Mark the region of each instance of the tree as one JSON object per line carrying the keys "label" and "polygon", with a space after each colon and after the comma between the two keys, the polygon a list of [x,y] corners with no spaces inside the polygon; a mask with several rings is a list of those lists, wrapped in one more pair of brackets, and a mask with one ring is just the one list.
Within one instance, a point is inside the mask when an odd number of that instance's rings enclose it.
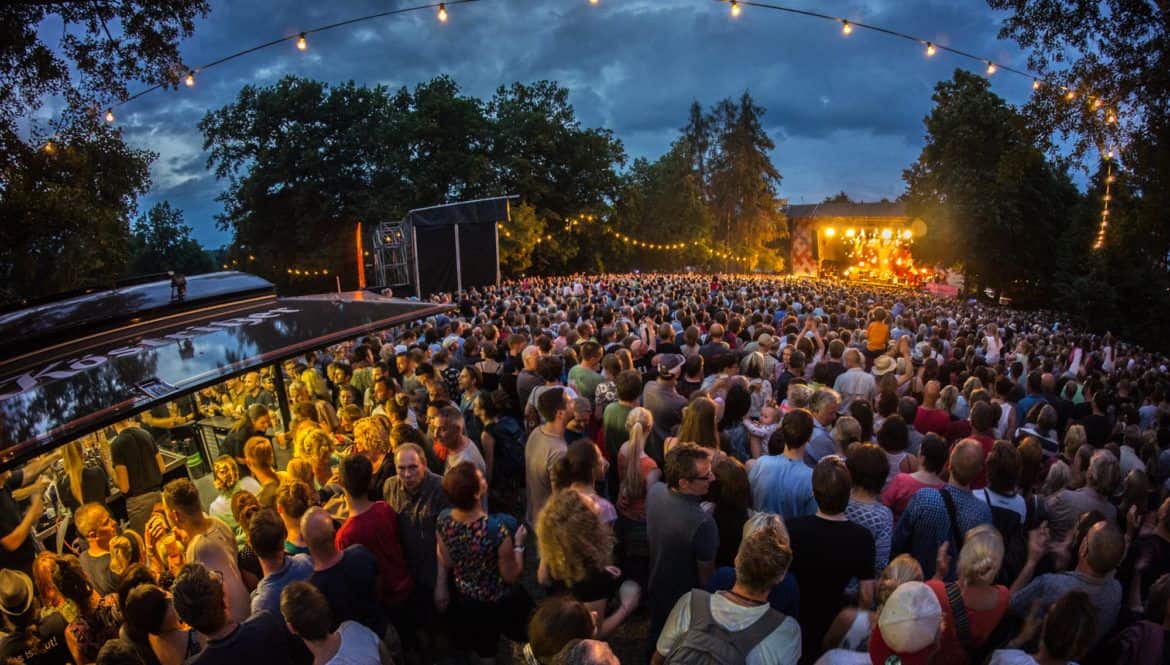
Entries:
{"label": "tree", "polygon": [[211,258],[191,235],[192,228],[184,223],[182,211],[172,207],[169,202],[163,201],[152,207],[148,213],[139,217],[133,227],[130,242],[130,259],[127,272],[128,276],[158,273],[174,270],[185,275],[193,275],[212,271],[214,267]]}
{"label": "tree", "polygon": [[990,90],[987,79],[958,69],[952,79],[938,83],[933,96],[935,107],[925,121],[927,132],[924,148],[918,160],[902,175],[908,186],[906,197],[912,214],[928,221],[930,231],[917,246],[922,258],[947,264],[962,263],[967,276],[976,286],[1027,292],[1038,277],[1050,274],[1054,266],[1051,246],[1061,234],[1078,194],[1065,173],[1047,161],[1026,131],[1023,116]]}
{"label": "tree", "polygon": [[568,90],[552,81],[539,81],[530,85],[516,83],[509,87],[500,87],[486,106],[491,128],[488,156],[494,172],[487,190],[515,195],[533,207],[534,214],[547,225],[549,238],[541,242],[532,255],[532,271],[561,273],[600,265],[598,252],[603,245],[595,236],[597,228],[582,226],[575,232],[561,232],[569,219],[582,214],[598,214],[608,206],[619,190],[621,180],[615,169],[626,162],[624,148],[609,130],[582,128],[568,99]]}
{"label": "tree", "polygon": [[762,120],[765,110],[756,104],[749,93],[745,91],[738,104],[727,98],[714,107],[711,124],[715,133],[716,152],[709,163],[710,199],[716,226],[715,241],[736,254],[751,258],[748,266],[771,270],[779,268],[775,243],[783,236],[784,218],[782,210],[784,203],[777,194],[781,178],[770,157],[775,144],[763,129]]}
{"label": "tree", "polygon": [[[19,126],[50,98],[61,97],[74,112],[100,113],[112,102],[128,96],[127,83],[133,81],[175,87],[186,70],[178,53],[178,41],[193,33],[195,18],[205,16],[209,6],[205,0],[115,0],[103,2],[48,2],[16,1],[0,5],[0,22],[6,39],[0,41],[0,148],[0,166],[10,167],[22,152]],[[63,25],[58,44],[47,44],[43,37],[56,31],[40,29],[46,24]],[[54,128],[60,134],[69,120],[67,115],[59,119]],[[40,145],[39,137],[27,143]]]}
{"label": "tree", "polygon": [[530,204],[522,204],[511,209],[511,222],[500,229],[500,262],[501,272],[507,277],[518,277],[531,268],[533,251],[542,243],[545,236],[545,223],[537,217],[535,210]]}
{"label": "tree", "polygon": [[645,241],[662,244],[687,243],[686,250],[645,250],[614,242],[615,253],[621,256],[628,267],[646,269],[677,269],[684,265],[707,262],[707,255],[701,247],[709,246],[713,224],[709,208],[704,202],[700,178],[694,167],[694,151],[684,136],[675,141],[668,152],[653,163],[641,158],[636,160],[626,178],[626,183],[615,203],[613,225],[624,234]]}
{"label": "tree", "polygon": [[[358,221],[371,223],[399,218],[417,202],[410,172],[412,137],[407,133],[410,102],[405,92],[392,99],[384,87],[364,88],[351,82],[335,86],[290,76],[269,87],[244,86],[234,103],[207,114],[200,123],[206,149],[210,151],[208,163],[228,185],[219,198],[226,208],[217,218],[220,228],[234,231],[233,259],[254,255],[254,271],[283,284],[313,288],[301,281],[292,284],[288,271],[308,268],[334,270],[354,264],[352,234]],[[345,269],[342,278],[352,286],[357,278]],[[440,189],[430,181],[430,192]]]}
{"label": "tree", "polygon": [[[1078,275],[1069,275],[1069,283],[1113,293],[1109,300],[1102,300],[1101,293],[1077,292],[1098,303],[1097,311],[1127,311],[1127,330],[1140,335],[1164,329],[1162,313],[1170,310],[1170,300],[1165,289],[1148,290],[1167,281],[1166,258],[1170,250],[1170,8],[1165,0],[1106,0],[1089,4],[1070,0],[988,0],[991,7],[1008,12],[1000,34],[1029,50],[1029,66],[1050,83],[1041,84],[1024,110],[1036,132],[1065,139],[1045,145],[1054,154],[1065,145],[1072,145],[1071,159],[1093,159],[1112,150],[1118,159],[1113,169],[1133,194],[1132,207],[1123,214],[1113,214],[1102,251],[1091,251],[1094,235],[1090,232],[1077,256],[1082,260],[1061,267]],[[1089,192],[1089,208],[1100,214],[1102,190],[1098,185],[1102,176],[1099,171]],[[1094,315],[1087,321],[1094,329],[1103,330],[1108,325],[1118,332],[1116,319]],[[1155,339],[1160,348],[1167,349],[1165,337]],[[1066,88],[1077,93],[1070,102]]]}
{"label": "tree", "polygon": [[836,194],[825,198],[821,204],[840,203],[844,203],[848,204],[855,203],[843,190]]}
{"label": "tree", "polygon": [[136,208],[136,198],[147,191],[152,153],[128,148],[117,132],[84,115],[71,124],[45,149],[24,153],[21,166],[7,172],[0,193],[0,283],[0,299],[7,302],[30,297],[43,296],[84,286],[99,285],[111,286],[126,268],[131,215]]}
{"label": "tree", "polygon": [[[155,157],[149,152],[128,149],[119,132],[108,127],[101,117],[113,102],[126,98],[130,81],[174,87],[184,69],[178,54],[178,41],[192,33],[195,18],[208,12],[204,0],[115,0],[106,2],[11,2],[0,5],[0,22],[5,39],[0,40],[0,234],[0,299],[5,301],[41,296],[81,287],[109,285],[124,272],[128,252],[129,228],[137,197],[149,188],[148,165]],[[49,98],[65,103],[46,123],[38,113]],[[56,43],[49,43],[45,35],[58,35]]]}

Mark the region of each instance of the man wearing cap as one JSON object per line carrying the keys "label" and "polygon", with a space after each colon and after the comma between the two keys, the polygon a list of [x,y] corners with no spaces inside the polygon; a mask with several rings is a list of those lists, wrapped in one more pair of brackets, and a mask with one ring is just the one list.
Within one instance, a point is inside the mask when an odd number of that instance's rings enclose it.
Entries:
{"label": "man wearing cap", "polygon": [[0,662],[9,663],[14,662],[29,665],[56,665],[71,661],[65,638],[67,622],[56,610],[41,617],[41,607],[35,593],[32,581],[28,575],[20,571],[5,569],[0,571],[0,609],[12,630],[11,634],[0,643]]}
{"label": "man wearing cap", "polygon": [[658,461],[663,457],[663,443],[681,422],[683,409],[687,403],[687,399],[678,393],[676,386],[686,358],[680,354],[660,354],[655,358],[658,365],[658,377],[645,385],[642,395],[642,405],[652,413],[654,424],[653,431],[647,446],[647,454]]}
{"label": "man wearing cap", "polygon": [[832,388],[842,396],[839,407],[839,413],[847,413],[852,402],[856,400],[871,402],[877,393],[876,382],[873,375],[866,372],[864,368],[864,357],[860,350],[851,348],[844,352],[844,360],[847,370],[837,378]]}
{"label": "man wearing cap", "polygon": [[[54,458],[49,456],[30,463],[22,470],[0,472],[0,568],[19,570],[31,575],[32,564],[36,554],[33,538],[35,525],[44,511],[42,494],[48,483],[40,479],[27,490],[22,489],[41,474]],[[22,515],[14,495],[31,496],[28,510]]]}

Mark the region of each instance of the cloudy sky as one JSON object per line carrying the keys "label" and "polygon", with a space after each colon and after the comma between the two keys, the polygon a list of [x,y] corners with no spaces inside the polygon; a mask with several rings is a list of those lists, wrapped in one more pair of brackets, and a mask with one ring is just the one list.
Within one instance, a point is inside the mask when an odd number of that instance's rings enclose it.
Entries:
{"label": "cloudy sky", "polygon": [[[118,120],[131,144],[157,151],[152,192],[141,202],[144,209],[164,199],[181,208],[201,243],[214,248],[231,240],[214,222],[221,185],[208,169],[197,124],[203,114],[232,101],[244,84],[270,84],[288,73],[325,80],[408,87],[442,73],[452,76],[466,93],[486,98],[500,85],[554,78],[569,89],[577,115],[585,125],[611,128],[632,157],[657,158],[677,136],[693,99],[705,106],[748,89],[767,112],[764,126],[777,145],[772,157],[783,177],[780,193],[794,203],[813,202],[841,190],[862,201],[896,197],[904,190],[900,172],[919,155],[933,86],[960,66],[981,72],[985,67],[943,52],[928,59],[919,45],[859,29],[846,38],[835,23],[748,6],[738,19],[730,19],[727,5],[708,0],[566,0],[481,0],[450,8],[450,21],[441,25],[430,10],[383,18],[310,36],[308,51],[299,53],[290,42],[233,61],[200,75],[195,88],[155,92],[119,109]],[[788,5],[888,27],[1024,69],[1024,54],[1012,43],[995,38],[1002,17],[978,0],[787,0]],[[212,9],[183,47],[184,58],[195,66],[277,37],[358,16],[414,4],[403,0],[318,2],[285,0],[211,0]],[[993,88],[1012,103],[1023,104],[1030,91],[1030,81],[998,72]]]}

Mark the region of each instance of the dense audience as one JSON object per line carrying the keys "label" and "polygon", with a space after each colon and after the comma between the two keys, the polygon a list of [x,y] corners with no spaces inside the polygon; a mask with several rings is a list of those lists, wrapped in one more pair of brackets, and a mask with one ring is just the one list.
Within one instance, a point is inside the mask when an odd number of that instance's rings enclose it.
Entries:
{"label": "dense audience", "polygon": [[109,466],[126,503],[121,523],[79,477],[71,486],[76,542],[66,554],[38,553],[29,529],[40,515],[43,461],[4,475],[0,498],[0,607],[4,621],[0,657],[5,663],[139,664],[493,662],[501,655],[531,663],[617,663],[607,640],[633,637],[645,645],[629,658],[661,663],[1170,663],[1170,380],[1166,358],[1104,335],[1086,334],[1053,312],[1024,312],[904,290],[816,280],[687,274],[528,279],[449,296],[450,312],[407,327],[369,335],[200,392],[199,410],[236,419],[211,465],[214,496],[204,501],[192,479],[166,479],[149,422],[119,424]]}

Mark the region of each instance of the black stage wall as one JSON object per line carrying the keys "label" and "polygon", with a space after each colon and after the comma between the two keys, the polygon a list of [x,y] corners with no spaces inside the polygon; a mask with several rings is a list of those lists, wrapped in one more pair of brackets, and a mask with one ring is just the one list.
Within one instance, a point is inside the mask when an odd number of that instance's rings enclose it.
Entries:
{"label": "black stage wall", "polygon": [[508,196],[411,210],[407,217],[413,236],[416,294],[420,298],[439,292],[452,292],[473,287],[499,284],[499,263],[497,225],[511,220]]}

